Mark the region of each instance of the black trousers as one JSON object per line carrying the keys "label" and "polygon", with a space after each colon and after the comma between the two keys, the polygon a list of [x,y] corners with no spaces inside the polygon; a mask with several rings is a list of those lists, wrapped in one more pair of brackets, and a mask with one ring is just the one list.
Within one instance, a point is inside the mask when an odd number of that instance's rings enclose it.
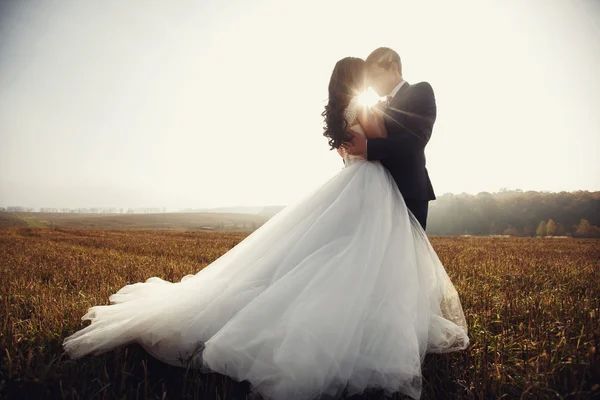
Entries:
{"label": "black trousers", "polygon": [[426,224],[428,212],[428,206],[429,200],[405,199],[405,203],[407,207],[414,215],[419,222],[424,231],[426,228]]}

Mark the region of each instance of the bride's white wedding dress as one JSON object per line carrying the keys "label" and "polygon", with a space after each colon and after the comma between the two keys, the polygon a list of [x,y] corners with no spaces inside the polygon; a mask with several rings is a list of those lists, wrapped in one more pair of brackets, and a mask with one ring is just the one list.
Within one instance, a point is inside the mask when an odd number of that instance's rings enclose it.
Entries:
{"label": "bride's white wedding dress", "polygon": [[[187,275],[179,282],[169,282],[156,277],[123,287],[109,298],[112,304],[91,307],[81,320],[91,320],[91,324],[65,339],[63,347],[73,359],[89,353],[99,354],[117,346],[137,341],[154,357],[172,365],[182,366],[181,359],[189,359],[192,367],[228,375],[239,381],[248,380],[252,388],[266,398],[283,399],[310,399],[326,395],[337,396],[345,387],[351,395],[370,387],[379,387],[390,393],[399,391],[419,399],[421,391],[421,365],[426,352],[447,352],[465,349],[469,342],[466,323],[458,294],[417,220],[408,210],[392,177],[381,164],[350,156],[345,158],[346,166],[331,180],[296,204],[287,207],[220,258],[194,275]],[[354,120],[355,104],[354,100],[344,114],[351,125]]]}

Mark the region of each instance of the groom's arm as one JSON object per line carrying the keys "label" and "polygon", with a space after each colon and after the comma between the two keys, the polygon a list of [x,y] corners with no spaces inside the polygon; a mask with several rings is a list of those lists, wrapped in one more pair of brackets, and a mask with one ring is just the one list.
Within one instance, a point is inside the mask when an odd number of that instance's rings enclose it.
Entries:
{"label": "groom's arm", "polygon": [[436,117],[436,106],[434,93],[430,84],[426,82],[422,82],[411,88],[412,92],[406,102],[405,110],[397,110],[387,111],[392,119],[398,122],[398,131],[392,130],[388,138],[376,138],[367,140],[367,158],[371,161],[384,159],[393,155],[403,155],[415,153],[423,150],[430,139],[434,122]]}

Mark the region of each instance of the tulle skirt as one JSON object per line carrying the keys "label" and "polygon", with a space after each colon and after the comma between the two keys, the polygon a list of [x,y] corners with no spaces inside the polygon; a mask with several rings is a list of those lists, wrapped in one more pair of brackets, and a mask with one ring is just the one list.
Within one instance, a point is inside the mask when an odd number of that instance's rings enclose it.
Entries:
{"label": "tulle skirt", "polygon": [[381,388],[387,393],[402,392],[416,399],[421,395],[421,365],[427,352],[447,352],[465,349],[469,343],[466,322],[458,294],[420,225],[408,209],[391,175],[380,163],[361,160],[352,163],[318,189],[295,204],[287,207],[225,254],[194,275],[188,275],[178,282],[168,282],[157,277],[125,286],[109,297],[111,304],[91,307],[82,318],[92,323],[64,340],[63,347],[72,359],[89,353],[98,354],[131,342],[138,342],[154,357],[168,364],[221,373],[240,381],[249,380],[252,391],[268,399],[308,399],[339,395],[345,388],[349,394],[361,393],[367,388]]}

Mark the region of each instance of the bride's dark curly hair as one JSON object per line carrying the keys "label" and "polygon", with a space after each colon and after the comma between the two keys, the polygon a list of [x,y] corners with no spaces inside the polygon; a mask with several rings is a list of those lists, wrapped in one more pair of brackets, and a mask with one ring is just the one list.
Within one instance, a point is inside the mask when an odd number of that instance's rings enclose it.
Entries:
{"label": "bride's dark curly hair", "polygon": [[343,115],[344,111],[354,96],[366,90],[366,62],[359,58],[351,57],[347,57],[338,61],[335,66],[331,76],[328,90],[329,94],[328,102],[322,114],[325,123],[323,136],[328,137],[331,149],[338,148],[345,142],[351,141],[352,137],[347,131],[348,125]]}

